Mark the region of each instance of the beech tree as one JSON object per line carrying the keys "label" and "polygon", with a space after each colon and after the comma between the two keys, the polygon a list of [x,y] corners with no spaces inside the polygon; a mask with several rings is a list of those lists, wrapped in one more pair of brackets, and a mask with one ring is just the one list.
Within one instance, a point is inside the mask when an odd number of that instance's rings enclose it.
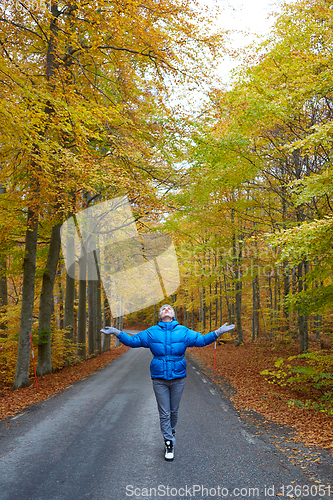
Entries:
{"label": "beech tree", "polygon": [[[41,9],[36,11],[22,3],[11,0],[1,8],[0,20],[2,61],[1,72],[3,114],[9,119],[9,126],[1,145],[5,161],[0,180],[8,191],[19,188],[22,204],[29,204],[26,237],[26,253],[23,276],[22,309],[17,367],[13,389],[29,385],[28,373],[30,353],[28,338],[32,323],[38,221],[54,220],[57,233],[59,221],[81,207],[77,197],[82,191],[106,195],[127,192],[134,199],[146,199],[147,204],[156,202],[154,192],[158,184],[172,183],[175,176],[171,168],[171,160],[176,152],[178,126],[167,103],[170,85],[178,85],[190,80],[199,86],[201,78],[208,78],[211,59],[221,48],[221,35],[211,35],[208,16],[197,3],[180,0],[159,2],[149,1],[143,3],[100,0],[92,3],[79,0],[52,2],[51,11]],[[40,309],[45,314],[40,319],[40,343],[39,374],[50,372],[50,349],[42,346],[50,342],[50,308],[59,244],[56,236],[51,239],[48,266],[44,278]],[[9,153],[14,147],[16,152],[15,159]]]}
{"label": "beech tree", "polygon": [[[252,274],[253,282],[253,337],[258,337],[258,320],[264,317],[258,289],[260,285],[267,289],[268,304],[267,313],[272,339],[280,324],[286,335],[298,330],[301,352],[306,352],[308,339],[308,313],[320,311],[320,307],[330,306],[331,300],[330,260],[331,256],[331,232],[329,228],[331,213],[331,121],[332,117],[331,94],[331,35],[332,11],[330,3],[324,0],[320,2],[304,1],[285,6],[269,37],[258,50],[259,56],[253,55],[237,74],[230,90],[212,89],[210,102],[197,122],[197,129],[193,136],[195,146],[189,152],[192,166],[188,169],[187,188],[175,198],[182,211],[178,230],[183,231],[185,219],[195,231],[196,226],[190,213],[201,213],[201,231],[205,231],[213,246],[217,246],[213,234],[229,234],[233,215],[243,222],[245,249],[252,245],[254,236],[260,254],[266,247],[270,236],[275,235],[270,243],[283,248],[280,262],[272,253],[272,272],[262,279]],[[292,325],[287,305],[297,312],[297,325]],[[228,197],[235,188],[241,195],[231,203]],[[256,266],[263,269],[265,261],[256,258]],[[219,202],[220,212],[215,209],[216,198]],[[279,283],[283,284],[281,300]],[[277,321],[280,309],[284,315]],[[283,269],[283,280],[278,278]],[[326,229],[324,241],[320,239]],[[258,307],[262,310],[258,319]],[[266,334],[266,323],[263,327]]]}

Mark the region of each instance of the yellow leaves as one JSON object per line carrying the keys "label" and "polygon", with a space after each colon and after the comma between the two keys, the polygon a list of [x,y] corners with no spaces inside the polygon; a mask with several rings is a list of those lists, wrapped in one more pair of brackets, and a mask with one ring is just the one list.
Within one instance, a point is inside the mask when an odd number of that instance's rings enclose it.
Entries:
{"label": "yellow leaves", "polygon": [[[11,116],[17,118],[14,137],[20,137],[22,154],[28,154],[30,148],[37,147],[41,155],[47,149],[41,165],[52,155],[52,147],[47,147],[45,138],[58,142],[66,135],[67,147],[79,149],[86,148],[89,141],[105,141],[107,137],[106,128],[117,128],[117,141],[120,136],[133,135],[133,130],[142,126],[142,117],[159,114],[160,94],[165,90],[161,84],[161,72],[184,74],[187,70],[187,55],[193,52],[194,44],[212,46],[218,44],[218,37],[201,36],[205,43],[196,40],[196,32],[207,30],[203,25],[194,27],[189,21],[198,13],[198,6],[179,0],[175,3],[167,0],[158,4],[154,2],[129,2],[117,4],[99,0],[95,3],[76,2],[77,9],[68,16],[59,11],[57,21],[59,29],[51,36],[48,17],[37,24],[29,15],[21,20],[26,30],[21,30],[8,19],[3,20],[11,35],[6,42],[11,58],[3,58],[4,69],[10,75],[8,81],[14,90],[9,101],[12,108]],[[47,58],[47,52],[52,49],[54,60]],[[207,58],[206,52],[202,62],[202,71]],[[180,39],[189,41],[179,45]],[[14,84],[10,78],[14,73],[15,77]],[[196,57],[203,51],[198,50]]]}

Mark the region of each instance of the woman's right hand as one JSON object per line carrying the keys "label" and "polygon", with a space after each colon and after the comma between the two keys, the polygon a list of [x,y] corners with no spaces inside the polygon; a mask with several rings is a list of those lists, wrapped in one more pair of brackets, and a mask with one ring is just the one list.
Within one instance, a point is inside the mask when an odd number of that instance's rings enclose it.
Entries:
{"label": "woman's right hand", "polygon": [[118,337],[120,333],[120,331],[113,327],[107,326],[100,330],[100,331],[105,334],[113,334]]}

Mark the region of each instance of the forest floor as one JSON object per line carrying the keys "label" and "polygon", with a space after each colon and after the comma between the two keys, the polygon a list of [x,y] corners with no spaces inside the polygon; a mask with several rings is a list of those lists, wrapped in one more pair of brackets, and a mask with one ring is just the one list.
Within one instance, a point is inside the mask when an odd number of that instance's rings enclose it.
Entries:
{"label": "forest floor", "polygon": [[[222,345],[217,344],[215,382],[223,388],[230,387],[228,395],[236,409],[242,414],[252,410],[263,416],[265,423],[272,422],[286,426],[293,430],[293,440],[302,442],[307,446],[318,446],[330,450],[333,454],[333,416],[311,409],[305,409],[289,403],[297,400],[304,402],[309,399],[316,400],[316,393],[312,389],[302,392],[293,388],[270,383],[260,372],[266,369],[276,370],[275,361],[280,358],[286,358],[299,354],[299,344],[284,344],[278,345],[265,341],[258,343],[248,343],[235,347],[235,341],[229,341]],[[214,343],[202,348],[189,348],[188,351],[206,375],[213,379],[214,357]],[[298,359],[298,364],[302,363]]]}
{"label": "forest floor", "polygon": [[99,369],[103,367],[129,349],[127,346],[121,345],[118,347],[111,347],[111,349],[94,357],[79,363],[67,366],[60,370],[42,377],[37,377],[38,390],[36,387],[34,378],[30,378],[31,386],[17,390],[12,391],[11,386],[6,384],[0,385],[0,420],[10,417],[20,412],[29,406],[46,399],[69,386],[75,382],[84,378]]}
{"label": "forest floor", "polygon": [[[229,384],[231,390],[229,395],[235,407],[240,413],[252,410],[260,414],[266,419],[292,428],[296,435],[295,439],[301,441],[308,446],[318,446],[328,449],[333,453],[333,417],[319,412],[288,405],[288,401],[296,399],[307,399],[303,395],[297,394],[290,388],[270,384],[260,372],[265,369],[274,369],[274,363],[277,358],[286,357],[298,354],[298,345],[274,345],[270,342],[248,343],[237,347],[230,341],[225,344],[217,346],[216,359],[216,383],[221,385]],[[45,399],[101,368],[126,351],[128,347],[121,345],[83,362],[68,366],[54,373],[38,378],[38,389],[36,389],[35,380],[31,378],[31,386],[13,392],[8,384],[0,386],[0,420],[10,417],[20,412],[29,406]],[[214,362],[214,344],[201,348],[189,348],[188,352],[199,365],[202,371],[212,378]]]}

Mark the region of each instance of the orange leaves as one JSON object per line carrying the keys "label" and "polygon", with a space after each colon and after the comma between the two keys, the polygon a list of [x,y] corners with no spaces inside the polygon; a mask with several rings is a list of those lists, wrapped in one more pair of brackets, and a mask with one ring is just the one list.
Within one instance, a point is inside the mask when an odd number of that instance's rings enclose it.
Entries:
{"label": "orange leaves", "polygon": [[47,375],[38,378],[38,391],[33,383],[28,387],[12,392],[9,386],[0,385],[0,419],[6,418],[37,402],[42,401],[59,391],[70,385],[76,381],[81,379],[101,368],[120,355],[129,349],[122,345],[117,348],[113,348],[96,357],[75,365],[69,366],[51,375]]}
{"label": "orange leaves", "polygon": [[[217,359],[216,363],[218,375],[230,383],[237,390],[237,394],[233,397],[233,401],[239,410],[246,409],[251,409],[260,413],[270,420],[294,428],[298,439],[308,445],[319,446],[330,449],[333,447],[333,437],[332,418],[319,412],[288,406],[289,399],[294,398],[296,394],[289,388],[271,387],[260,375],[260,371],[265,367],[274,367],[274,352],[267,343],[263,344],[246,344],[236,349],[232,343],[217,347]],[[214,344],[203,348],[192,348],[187,351],[194,354],[197,360],[204,362],[204,371],[211,375],[213,367],[213,356]],[[285,347],[285,352],[278,353],[285,356],[299,351],[296,347],[290,346],[289,350]]]}

